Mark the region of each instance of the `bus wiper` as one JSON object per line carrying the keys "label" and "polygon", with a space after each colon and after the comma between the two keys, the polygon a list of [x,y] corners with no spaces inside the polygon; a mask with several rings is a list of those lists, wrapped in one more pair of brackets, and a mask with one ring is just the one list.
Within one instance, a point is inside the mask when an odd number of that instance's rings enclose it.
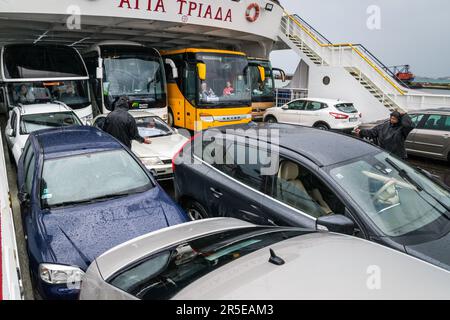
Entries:
{"label": "bus wiper", "polygon": [[450,211],[450,208],[438,198],[426,190],[418,183],[403,169],[402,169],[395,164],[391,159],[387,158],[384,160],[389,164],[399,173],[400,177],[401,177],[416,187],[419,192],[422,191],[424,192],[432,198],[448,211]]}

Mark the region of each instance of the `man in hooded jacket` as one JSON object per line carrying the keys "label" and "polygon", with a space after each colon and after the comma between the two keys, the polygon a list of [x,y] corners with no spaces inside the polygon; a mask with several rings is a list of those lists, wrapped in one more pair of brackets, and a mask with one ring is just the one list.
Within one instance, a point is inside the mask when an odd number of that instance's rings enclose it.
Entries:
{"label": "man in hooded jacket", "polygon": [[103,126],[103,130],[111,135],[117,139],[129,148],[131,149],[131,145],[132,140],[136,140],[140,143],[150,144],[152,142],[148,137],[144,138],[140,136],[136,122],[133,116],[128,113],[129,107],[129,103],[127,97],[120,97],[114,105],[114,110],[106,118],[105,122]]}
{"label": "man in hooded jacket", "polygon": [[396,111],[393,111],[390,116],[390,120],[371,129],[356,129],[355,132],[359,137],[364,138],[376,139],[380,147],[393,154],[394,154],[403,159],[407,159],[407,153],[405,147],[405,142],[408,135],[415,127],[409,116],[406,114],[402,114]]}

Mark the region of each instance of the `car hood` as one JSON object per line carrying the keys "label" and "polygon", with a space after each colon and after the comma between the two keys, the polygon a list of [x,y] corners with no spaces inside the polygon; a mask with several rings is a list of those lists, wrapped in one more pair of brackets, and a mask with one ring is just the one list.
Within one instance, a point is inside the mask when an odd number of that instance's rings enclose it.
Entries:
{"label": "car hood", "polygon": [[155,138],[151,138],[152,143],[148,145],[133,141],[132,146],[132,151],[140,158],[150,157],[157,156],[163,159],[172,159],[173,157],[189,139],[179,134],[173,134],[173,135]]}
{"label": "car hood", "polygon": [[98,256],[110,249],[129,240],[148,233],[171,225],[175,225],[186,221],[186,216],[182,211],[169,197],[166,193],[157,187],[143,193],[93,204],[54,209],[41,215],[40,223],[42,238],[46,245],[43,256],[44,262],[78,266],[85,271],[89,264]]}
{"label": "car hood", "polygon": [[405,246],[406,252],[418,258],[426,261],[433,264],[450,271],[450,232],[445,235],[439,239],[415,245]]}

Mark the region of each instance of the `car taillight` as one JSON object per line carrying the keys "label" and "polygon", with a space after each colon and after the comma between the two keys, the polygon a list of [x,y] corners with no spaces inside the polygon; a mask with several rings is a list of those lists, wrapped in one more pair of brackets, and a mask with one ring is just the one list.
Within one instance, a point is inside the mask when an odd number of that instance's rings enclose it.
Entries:
{"label": "car taillight", "polygon": [[333,112],[329,112],[330,115],[336,119],[347,119],[350,117],[347,115]]}
{"label": "car taillight", "polygon": [[193,142],[201,133],[198,133],[196,134],[183,144],[181,148],[176,152],[172,159],[172,170],[174,174],[176,166],[175,163],[176,159],[180,154],[183,150],[188,144]]}

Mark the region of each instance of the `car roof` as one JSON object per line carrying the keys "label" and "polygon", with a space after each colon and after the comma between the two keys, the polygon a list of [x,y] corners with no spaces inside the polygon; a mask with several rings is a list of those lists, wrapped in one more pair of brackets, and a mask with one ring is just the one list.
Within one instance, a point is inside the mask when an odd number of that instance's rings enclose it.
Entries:
{"label": "car roof", "polygon": [[351,160],[370,154],[382,151],[379,148],[365,141],[349,135],[302,126],[276,123],[254,123],[236,126],[227,126],[213,129],[219,130],[224,134],[234,134],[240,136],[245,136],[246,129],[252,129],[258,132],[262,130],[264,131],[257,135],[259,140],[267,140],[267,130],[278,130],[279,146],[288,149],[301,155],[309,159],[319,166],[327,166]]}
{"label": "car roof", "polygon": [[216,232],[257,226],[244,221],[232,218],[211,218],[182,224],[170,227],[157,231],[148,234],[129,241],[107,251],[96,259],[97,265],[104,279],[107,279],[117,272],[130,264],[166,247],[197,237],[205,236]]}
{"label": "car roof", "polygon": [[[375,243],[353,237],[329,233],[309,233],[282,241],[239,258],[209,273],[190,284],[175,295],[173,299],[227,300],[254,299],[262,300],[277,299],[399,299],[407,298],[448,299],[450,295],[450,272],[413,257]],[[270,254],[269,248],[273,250],[278,257],[284,260],[284,265],[276,265],[269,262]],[[378,278],[381,288],[376,289]]]}
{"label": "car roof", "polygon": [[41,104],[29,104],[31,105],[22,104],[18,107],[17,107],[22,115],[37,114],[48,113],[52,113],[65,112],[72,111],[72,109],[67,106],[63,104],[55,103],[45,103]]}
{"label": "car roof", "polygon": [[69,126],[52,129],[39,130],[30,134],[30,136],[36,137],[40,147],[46,158],[50,158],[65,155],[78,154],[95,151],[119,149],[124,147],[114,138],[108,134],[94,127],[88,126]]}
{"label": "car roof", "polygon": [[299,98],[301,99],[296,99],[293,101],[300,100],[311,101],[323,103],[329,105],[334,105],[342,103],[352,103],[350,102],[345,100],[324,98]]}
{"label": "car roof", "polygon": [[421,113],[433,113],[437,112],[445,114],[449,114],[450,112],[450,108],[446,107],[441,107],[443,108],[434,108],[418,110],[415,110],[408,112],[412,114]]}

